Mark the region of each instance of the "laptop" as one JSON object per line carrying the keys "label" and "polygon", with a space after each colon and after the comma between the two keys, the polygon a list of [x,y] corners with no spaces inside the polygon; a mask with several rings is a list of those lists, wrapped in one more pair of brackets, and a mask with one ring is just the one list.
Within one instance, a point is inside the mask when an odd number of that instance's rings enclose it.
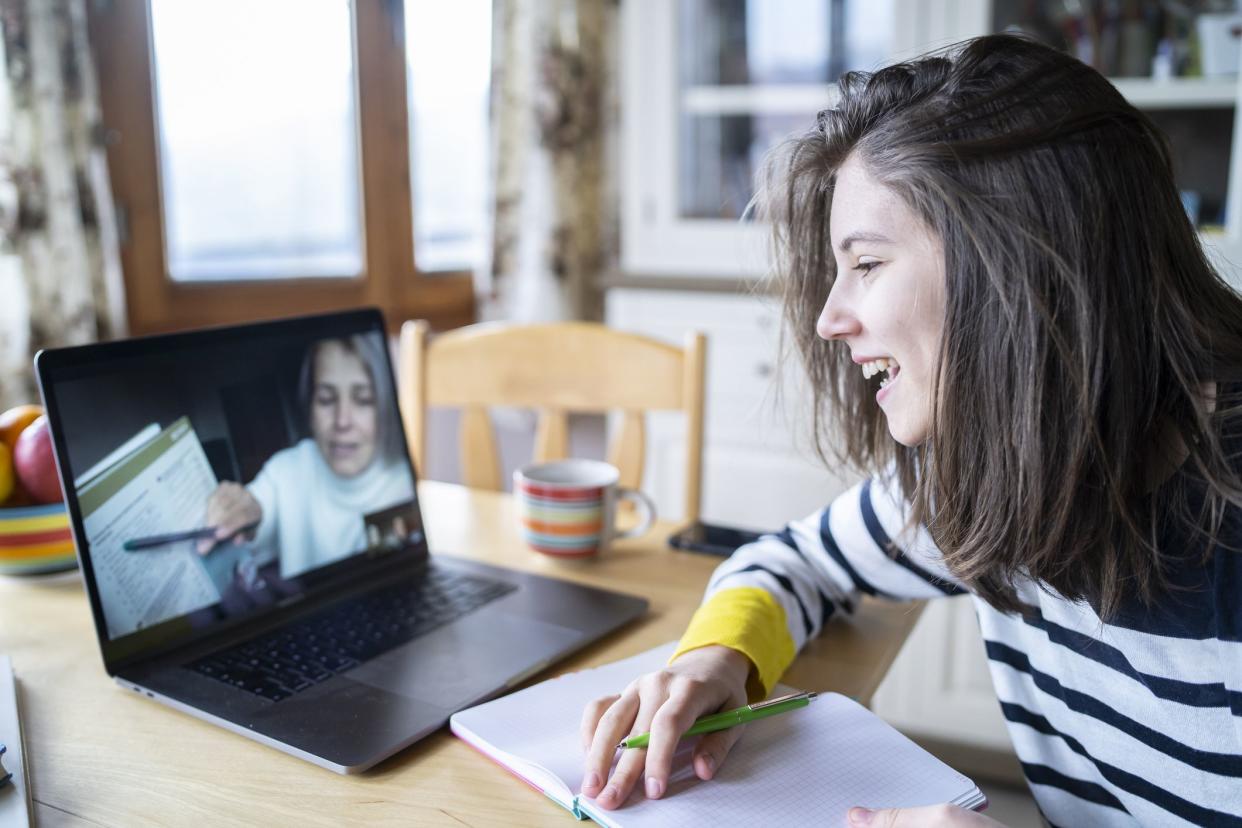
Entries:
{"label": "laptop", "polygon": [[407,450],[382,315],[373,308],[317,316],[42,351],[35,362],[105,669],[122,687],[339,773],[361,772],[442,726],[454,712],[495,695],[645,613],[644,599],[429,553],[414,468]]}

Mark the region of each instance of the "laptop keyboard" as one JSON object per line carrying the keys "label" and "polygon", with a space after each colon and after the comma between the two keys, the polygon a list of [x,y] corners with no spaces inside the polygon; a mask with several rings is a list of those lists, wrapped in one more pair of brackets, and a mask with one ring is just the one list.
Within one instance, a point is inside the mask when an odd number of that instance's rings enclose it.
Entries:
{"label": "laptop keyboard", "polygon": [[190,670],[273,701],[280,701],[441,626],[516,589],[514,585],[429,567],[426,575],[356,597],[269,634],[187,665]]}

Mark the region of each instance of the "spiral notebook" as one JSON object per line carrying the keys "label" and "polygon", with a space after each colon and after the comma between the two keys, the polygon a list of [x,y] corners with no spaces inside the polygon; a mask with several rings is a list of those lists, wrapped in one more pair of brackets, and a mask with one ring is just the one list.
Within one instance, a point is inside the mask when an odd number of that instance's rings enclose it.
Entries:
{"label": "spiral notebook", "polygon": [[[565,675],[453,715],[449,726],[455,735],[583,820],[588,817],[605,826],[639,827],[675,825],[786,824],[809,819],[820,825],[845,825],[849,807],[908,807],[948,802],[979,811],[987,800],[971,779],[953,770],[851,699],[837,694],[821,694],[809,707],[751,724],[714,779],[705,783],[695,776],[689,762],[694,740],[684,740],[678,750],[668,791],[661,800],[646,800],[638,786],[623,808],[608,812],[580,792],[583,758],[578,732],[580,713],[589,700],[615,692],[635,677],[663,666],[676,645],[672,643],[596,669]],[[794,692],[791,688],[777,687],[775,695]]]}

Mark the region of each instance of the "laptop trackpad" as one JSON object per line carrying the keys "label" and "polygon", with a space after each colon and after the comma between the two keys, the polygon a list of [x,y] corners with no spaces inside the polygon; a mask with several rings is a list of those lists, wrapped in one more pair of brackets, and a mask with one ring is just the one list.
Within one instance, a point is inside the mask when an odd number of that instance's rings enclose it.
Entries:
{"label": "laptop trackpad", "polygon": [[346,674],[350,679],[442,707],[454,708],[501,689],[514,676],[530,673],[531,668],[544,666],[555,655],[564,651],[583,636],[581,631],[523,616],[487,610],[468,615],[444,627],[368,662]]}

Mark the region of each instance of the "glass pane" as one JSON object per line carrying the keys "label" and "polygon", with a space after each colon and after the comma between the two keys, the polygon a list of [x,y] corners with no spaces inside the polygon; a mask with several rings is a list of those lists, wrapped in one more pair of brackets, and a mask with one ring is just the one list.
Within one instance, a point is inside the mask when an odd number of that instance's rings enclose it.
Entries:
{"label": "glass pane", "polygon": [[884,64],[893,50],[895,0],[681,0],[678,8],[679,100],[679,215],[691,219],[735,219],[741,216],[753,193],[753,180],[766,152],[786,137],[813,125],[816,112],[830,102],[836,80],[844,71],[874,69]]}
{"label": "glass pane", "polygon": [[475,269],[482,261],[487,237],[487,179],[489,167],[489,96],[491,65],[491,0],[405,0],[415,258],[420,271]]}
{"label": "glass pane", "polygon": [[847,69],[872,69],[882,64],[891,50],[891,35],[893,28],[893,2],[849,0],[681,0],[679,26],[682,85],[797,84],[833,83]]}
{"label": "glass pane", "polygon": [[177,281],[243,280],[297,277],[357,277],[363,270],[357,110],[350,0],[152,0],[156,101],[166,241],[170,276]]}
{"label": "glass pane", "polygon": [[686,218],[711,219],[736,219],[741,217],[753,192],[753,182],[765,152],[790,134],[806,129],[814,123],[814,115],[784,115],[687,116],[683,118],[681,158],[680,214]]}

